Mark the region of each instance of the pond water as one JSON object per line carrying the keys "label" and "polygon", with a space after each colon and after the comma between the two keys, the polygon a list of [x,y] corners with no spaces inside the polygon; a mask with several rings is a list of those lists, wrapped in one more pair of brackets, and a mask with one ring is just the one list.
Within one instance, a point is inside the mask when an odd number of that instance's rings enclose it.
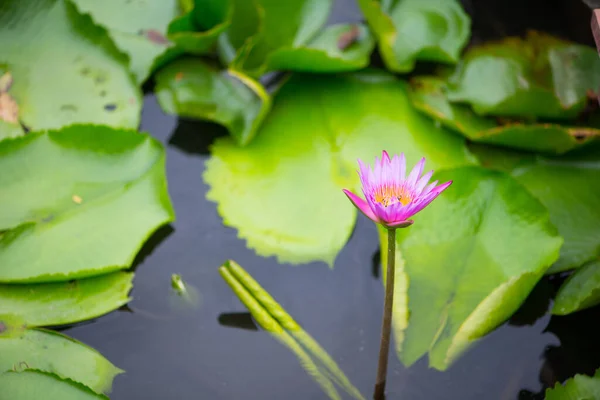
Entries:
{"label": "pond water", "polygon": [[[304,327],[335,360],[350,380],[368,399],[371,395],[377,359],[383,298],[383,290],[378,271],[378,242],[375,226],[361,216],[351,240],[339,256],[333,270],[322,264],[297,266],[279,265],[274,258],[263,258],[247,249],[235,230],[223,226],[214,204],[205,199],[207,188],[201,177],[211,141],[225,130],[210,124],[181,120],[164,114],[150,93],[145,100],[141,130],[147,131],[166,145],[169,190],[177,215],[177,221],[158,231],[145,246],[137,260],[132,302],[127,307],[95,320],[64,329],[67,334],[93,347],[126,372],[116,378],[111,399],[325,399],[326,395],[304,370],[295,355],[255,325],[245,308],[218,274],[217,269],[227,258],[236,259]],[[482,340],[444,373],[429,368],[425,357],[410,368],[404,368],[393,354],[390,358],[387,399],[418,400],[453,399],[542,399],[544,387],[577,373],[592,373],[600,364],[600,325],[600,307],[566,317],[552,317],[544,315],[561,278],[543,280],[519,312],[506,324]],[[170,280],[174,272],[199,291],[199,305],[191,306],[173,296]],[[349,1],[336,3],[335,22],[355,19],[357,14]]]}

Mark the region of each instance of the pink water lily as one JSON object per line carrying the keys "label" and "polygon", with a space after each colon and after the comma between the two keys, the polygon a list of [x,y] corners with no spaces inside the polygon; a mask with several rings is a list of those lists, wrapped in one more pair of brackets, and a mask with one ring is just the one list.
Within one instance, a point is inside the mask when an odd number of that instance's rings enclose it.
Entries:
{"label": "pink water lily", "polygon": [[439,181],[429,182],[434,171],[422,175],[426,158],[422,158],[406,178],[406,162],[404,154],[396,155],[391,159],[386,151],[383,151],[381,159],[376,158],[373,170],[358,159],[360,168],[359,172],[363,193],[366,200],[346,189],[343,190],[352,203],[365,215],[375,222],[381,224],[390,229],[406,227],[414,223],[409,218],[423,209],[429,204],[453,182],[451,181],[436,186]]}

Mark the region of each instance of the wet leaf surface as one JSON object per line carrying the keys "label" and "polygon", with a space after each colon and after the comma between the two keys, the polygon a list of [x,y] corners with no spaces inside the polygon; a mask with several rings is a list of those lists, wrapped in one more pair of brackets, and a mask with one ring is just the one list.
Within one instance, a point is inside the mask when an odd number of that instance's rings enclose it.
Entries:
{"label": "wet leaf surface", "polygon": [[558,315],[564,315],[594,306],[600,303],[600,261],[596,260],[586,264],[573,273],[565,282],[561,287],[557,295],[553,306],[552,313]]}
{"label": "wet leaf surface", "polygon": [[98,317],[116,309],[127,303],[131,299],[127,296],[132,286],[133,273],[116,272],[97,277],[62,283],[49,283],[18,285],[0,284],[0,315],[15,314],[28,326],[53,326],[69,324]]}
{"label": "wet leaf surface", "polygon": [[0,282],[29,282],[64,281],[129,268],[142,243],[160,226],[173,220],[174,216],[167,191],[164,167],[164,151],[161,145],[147,135],[136,132],[89,125],[75,125],[59,131],[31,133],[24,137],[0,142],[0,229],[5,231],[0,238]]}
{"label": "wet leaf surface", "polygon": [[72,0],[80,12],[89,14],[96,23],[107,29],[109,35],[119,49],[129,55],[129,65],[137,80],[140,84],[147,79],[157,58],[172,46],[166,38],[167,29],[171,21],[179,15],[179,8],[176,0],[163,0],[156,2],[149,2],[125,0],[112,0],[99,2],[92,0]]}
{"label": "wet leaf surface", "polygon": [[53,374],[63,379],[69,379],[87,386],[98,394],[110,392],[114,377],[124,371],[116,367],[95,350],[75,340],[56,332],[42,329],[28,329],[9,316],[0,317],[0,323],[9,328],[4,332],[0,332],[0,352],[3,356],[0,360],[0,372],[5,372],[11,370],[19,372],[25,369],[34,369]]}
{"label": "wet leaf surface", "polygon": [[108,400],[108,397],[95,393],[85,386],[69,380],[64,380],[52,374],[36,370],[26,370],[21,372],[7,372],[0,374],[0,385],[2,398],[11,399],[28,400],[47,399],[76,400]]}
{"label": "wet leaf surface", "polygon": [[127,60],[115,47],[104,29],[94,24],[89,16],[80,14],[68,0],[34,0],[26,2],[15,0],[7,0],[0,7],[0,46],[3,50],[0,56],[0,64],[6,64],[14,79],[10,92],[19,107],[19,118],[29,128],[35,130],[54,129],[75,123],[97,123],[117,127],[136,128],[139,124],[141,94],[127,68]]}
{"label": "wet leaf surface", "polygon": [[562,385],[558,384],[553,388],[547,390],[545,400],[582,400],[595,399],[600,397],[600,371],[597,371],[595,375],[592,377],[584,375],[576,375],[575,377],[568,380]]}
{"label": "wet leaf surface", "polygon": [[[399,230],[397,236],[399,267],[394,308],[395,335],[398,354],[404,365],[411,365],[428,352],[430,366],[443,371],[474,342],[494,329],[516,311],[551,264],[557,259],[562,241],[543,206],[515,180],[505,173],[490,171],[476,166],[443,171],[435,176],[441,181],[453,180],[453,185],[415,218],[415,224],[409,228]],[[386,265],[386,236],[380,231],[382,265]]]}
{"label": "wet leaf surface", "polygon": [[275,98],[273,109],[254,140],[246,147],[238,147],[232,139],[222,138],[215,142],[204,178],[211,188],[207,198],[218,203],[218,209],[226,225],[235,227],[251,248],[265,256],[276,255],[280,261],[298,263],[320,260],[331,264],[352,233],[357,212],[341,192],[342,188],[356,189],[358,182],[356,159],[371,160],[384,148],[393,153],[404,151],[412,164],[424,155],[428,160],[428,168],[436,169],[474,163],[461,138],[435,126],[412,109],[407,97],[404,84],[387,74],[374,72],[338,76],[296,76],[285,85]]}
{"label": "wet leaf surface", "polygon": [[239,144],[244,145],[251,141],[264,118],[270,109],[271,102],[270,97],[261,84],[240,73],[231,71],[220,71],[201,59],[186,58],[175,61],[159,71],[155,77],[156,83],[155,91],[158,101],[165,112],[181,116],[213,121],[225,126]]}
{"label": "wet leaf surface", "polygon": [[433,61],[453,64],[457,62],[461,51],[468,41],[470,33],[470,18],[464,11],[459,1],[453,0],[394,0],[390,1],[370,0],[359,0],[359,5],[378,41],[379,50],[388,69],[392,71],[402,73],[409,72],[414,68],[416,61]]}

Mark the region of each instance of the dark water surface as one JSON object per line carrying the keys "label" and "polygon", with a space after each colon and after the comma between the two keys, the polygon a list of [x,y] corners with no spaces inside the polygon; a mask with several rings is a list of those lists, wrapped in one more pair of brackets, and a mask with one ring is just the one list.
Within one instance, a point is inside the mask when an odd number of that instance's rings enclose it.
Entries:
{"label": "dark water surface", "polygon": [[[272,258],[258,257],[237,238],[235,230],[223,227],[215,205],[205,199],[207,188],[201,177],[211,141],[225,131],[213,125],[181,120],[163,114],[153,96],[146,97],[141,129],[149,132],[166,145],[169,189],[178,220],[154,234],[138,258],[131,304],[125,308],[93,321],[67,329],[66,333],[90,345],[127,372],[116,379],[111,399],[326,399],[325,394],[301,367],[295,355],[265,332],[257,329],[243,306],[216,271],[227,258],[237,260],[321,345],[335,360],[351,381],[369,399],[375,375],[383,299],[383,289],[377,273],[378,244],[375,226],[361,217],[353,237],[339,256],[333,270],[322,264],[296,266],[280,265]],[[540,283],[521,311],[509,322],[482,340],[445,372],[429,369],[426,357],[407,370],[393,354],[390,359],[388,400],[485,399],[537,399],[545,386],[579,372],[592,373],[600,364],[600,308],[567,317],[542,316],[559,281],[547,279]],[[172,273],[180,273],[186,282],[198,288],[201,304],[196,309],[173,301],[170,279]],[[333,21],[353,21],[359,18],[350,1],[336,3]]]}

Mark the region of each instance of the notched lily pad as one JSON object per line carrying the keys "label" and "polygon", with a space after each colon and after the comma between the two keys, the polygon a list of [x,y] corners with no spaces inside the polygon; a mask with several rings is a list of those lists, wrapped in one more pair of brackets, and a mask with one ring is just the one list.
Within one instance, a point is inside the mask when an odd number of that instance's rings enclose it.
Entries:
{"label": "notched lily pad", "polygon": [[9,399],[27,400],[50,399],[73,400],[108,400],[108,397],[94,392],[86,386],[68,379],[62,379],[53,374],[33,369],[27,369],[20,372],[11,371],[0,374],[0,385],[2,398]]}
{"label": "notched lily pad", "polygon": [[589,47],[560,40],[545,34],[530,32],[525,39],[514,37],[470,48],[448,81],[448,98],[453,102],[470,103],[477,114],[486,115],[535,118],[572,119],[583,111],[588,101],[588,90],[596,91],[600,85],[600,62],[596,50]]}
{"label": "notched lily pad", "polygon": [[552,313],[556,315],[565,315],[600,304],[600,260],[595,260],[583,266],[575,272],[564,282],[556,296],[553,308]]}
{"label": "notched lily pad", "polygon": [[[127,68],[127,59],[114,45],[104,28],[97,26],[89,16],[79,13],[73,4],[66,0],[33,0],[25,2],[17,0],[5,0],[0,11],[0,64],[5,64],[15,79],[10,94],[19,106],[19,120],[31,130],[54,129],[75,123],[99,123],[117,127],[138,128],[141,105],[141,94]],[[115,106],[110,110],[105,107],[109,104]]]}
{"label": "notched lily pad", "polygon": [[[475,166],[441,171],[435,178],[441,181],[454,180],[453,185],[421,213],[413,226],[399,231],[397,238],[397,257],[401,260],[394,315],[397,350],[401,361],[406,365],[411,365],[427,352],[432,367],[443,371],[473,343],[497,327],[515,312],[551,264],[557,259],[562,242],[543,205],[509,175]],[[385,233],[380,232],[382,263],[386,263],[387,244]]]}
{"label": "notched lily pad", "polygon": [[266,70],[284,70],[321,73],[328,72],[336,72],[357,70],[366,67],[369,62],[369,58],[375,44],[374,40],[366,26],[362,24],[340,24],[328,27],[318,36],[306,46],[283,48],[275,51],[268,56]]}
{"label": "notched lily pad", "polygon": [[174,43],[178,49],[190,54],[202,55],[211,52],[214,48],[220,35],[230,26],[233,10],[229,0],[193,0],[193,8],[183,15],[176,18],[168,25],[167,38]]}
{"label": "notched lily pad", "polygon": [[239,144],[246,145],[251,141],[265,116],[270,109],[271,103],[270,97],[261,84],[238,72],[232,71],[220,71],[200,59],[185,58],[175,61],[159,71],[155,76],[156,82],[155,92],[159,103],[165,112],[176,115],[213,121],[224,125]]}
{"label": "notched lily pad", "polygon": [[568,380],[563,384],[558,383],[552,388],[547,388],[545,395],[545,400],[590,400],[600,398],[600,370],[597,370],[593,377],[579,374]]}
{"label": "notched lily pad", "polygon": [[[256,0],[254,4],[256,11],[250,11],[251,18],[239,27],[232,25],[233,34],[239,39],[227,41],[230,47],[236,44],[240,46],[235,51],[235,57],[231,62],[230,68],[243,72],[256,79],[269,70],[269,57],[278,50],[304,47],[316,38],[327,19],[332,5],[332,0],[292,0],[283,2],[279,0]],[[241,34],[255,33],[244,41],[240,41]],[[291,55],[283,53],[281,63],[287,60]],[[232,53],[232,49],[225,48],[222,52],[226,55]],[[236,0],[233,7],[239,7],[240,0]],[[295,55],[303,60],[305,56]],[[236,21],[243,21],[240,17]]]}
{"label": "notched lily pad", "polygon": [[460,53],[469,39],[471,22],[469,17],[462,8],[460,2],[456,0],[393,0],[389,1],[373,0],[359,0],[360,7],[377,39],[380,52],[388,69],[399,73],[411,72],[417,60],[439,62],[453,64],[458,62]]}
{"label": "notched lily pad", "polygon": [[453,130],[462,134],[473,141],[483,143],[550,154],[561,154],[600,139],[600,130],[592,127],[581,127],[549,123],[529,123],[522,121],[482,116],[475,113],[468,105],[453,103],[448,99],[446,82],[441,77],[424,76],[411,79],[411,100],[416,108]]}
{"label": "notched lily pad", "polygon": [[133,273],[116,272],[95,277],[70,282],[30,284],[0,284],[0,315],[17,315],[20,320],[29,327],[44,326],[58,326],[82,321],[101,316],[118,308],[130,301],[128,294],[132,287]]}
{"label": "notched lily pad", "polygon": [[278,91],[272,110],[254,140],[243,148],[228,138],[216,140],[203,178],[211,186],[207,198],[218,203],[218,210],[225,224],[239,229],[239,236],[261,255],[275,255],[283,262],[301,263],[320,260],[332,265],[337,254],[346,242],[354,226],[356,210],[341,193],[342,188],[356,189],[358,182],[356,158],[369,160],[380,154],[382,147],[392,153],[404,151],[409,157],[408,163],[416,163],[418,157],[425,156],[431,168],[450,167],[474,163],[464,144],[464,139],[436,127],[414,110],[408,100],[404,83],[385,73],[373,71],[332,76],[295,75]]}
{"label": "notched lily pad", "polygon": [[35,282],[62,281],[96,275],[129,267],[142,244],[158,227],[173,220],[174,216],[166,186],[164,151],[161,144],[144,134],[101,126],[74,125],[59,131],[30,133],[25,137],[0,141],[0,229],[5,231],[0,238],[0,282]]}
{"label": "notched lily pad", "polygon": [[138,83],[144,82],[148,77],[157,58],[171,47],[171,43],[165,38],[168,26],[173,19],[179,15],[179,8],[176,0],[162,0],[158,2],[149,2],[125,0],[111,0],[99,2],[92,0],[70,0],[75,4],[80,12],[89,14],[96,23],[106,28],[109,35],[119,49],[129,56],[130,68],[136,77]]}
{"label": "notched lily pad", "polygon": [[110,392],[114,377],[124,371],[116,367],[95,350],[75,340],[56,332],[42,329],[28,329],[17,319],[6,316],[0,316],[0,324],[8,328],[0,332],[0,352],[2,356],[0,360],[0,373],[8,371],[21,371],[25,369],[34,369],[54,374],[63,379],[70,379],[86,386],[99,394]]}

